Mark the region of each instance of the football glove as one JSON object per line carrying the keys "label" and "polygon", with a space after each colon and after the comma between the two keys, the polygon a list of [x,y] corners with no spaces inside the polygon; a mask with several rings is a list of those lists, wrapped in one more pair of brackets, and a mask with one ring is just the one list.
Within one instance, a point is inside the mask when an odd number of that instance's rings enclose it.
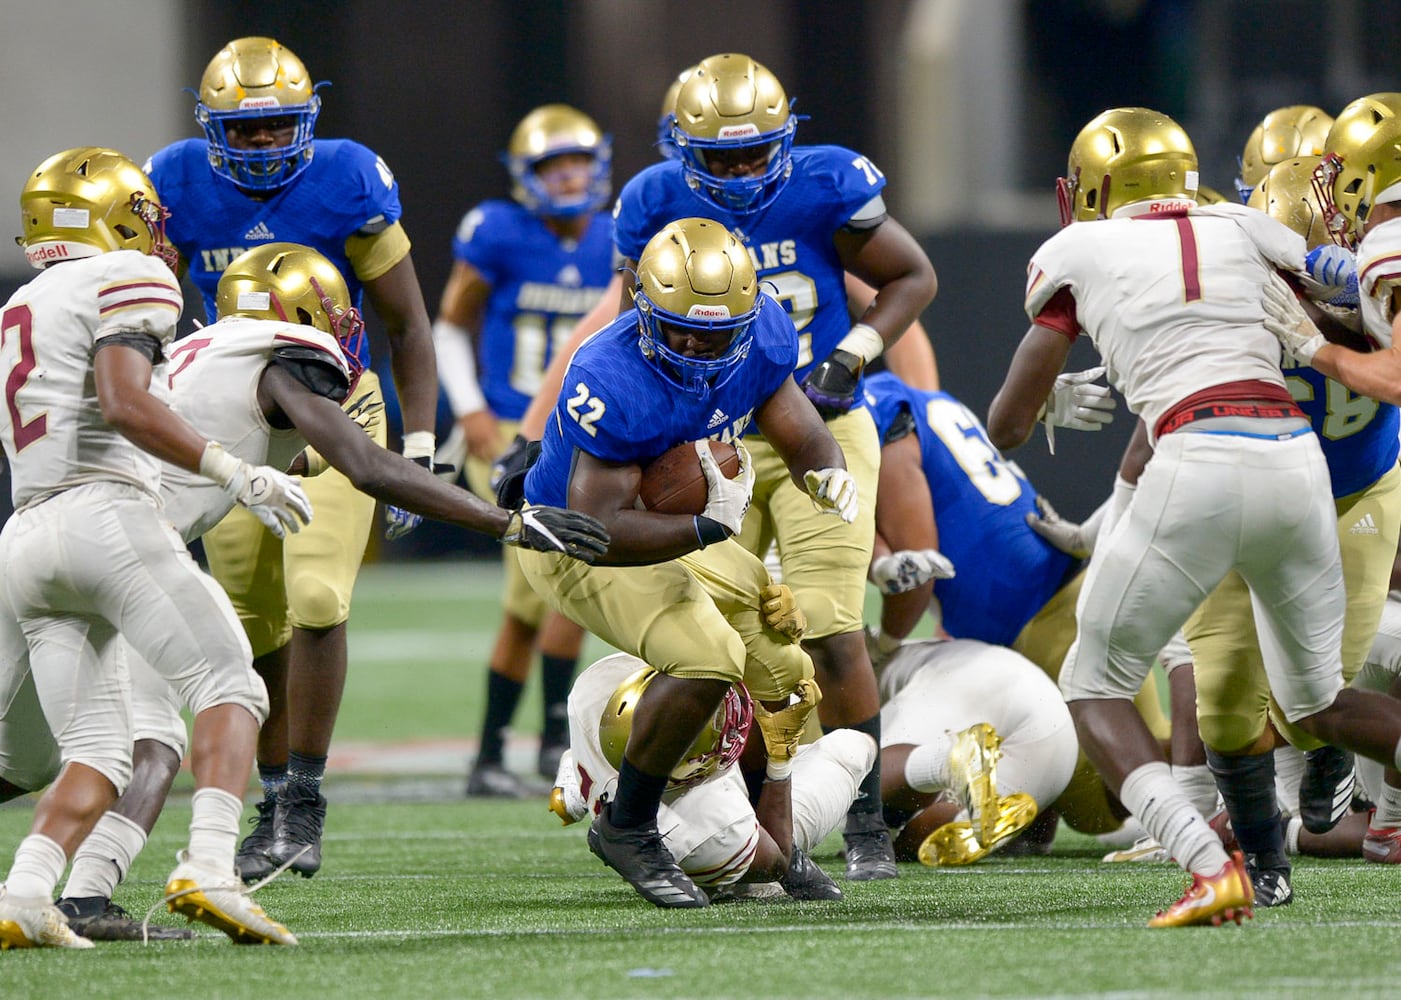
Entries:
{"label": "football glove", "polygon": [[498,506],[510,510],[518,509],[524,502],[524,484],[527,473],[538,459],[542,449],[541,442],[529,440],[518,434],[499,457],[492,464],[490,486],[495,493]]}
{"label": "football glove", "polygon": [[822,699],[822,694],[815,680],[808,678],[800,682],[790,697],[791,703],[786,707],[774,712],[767,711],[757,700],[754,704],[754,716],[763,736],[771,768],[773,764],[789,765],[796,754],[809,717]]}
{"label": "football glove", "polygon": [[1058,426],[1082,431],[1096,431],[1113,420],[1117,403],[1108,387],[1092,384],[1106,373],[1102,365],[1080,372],[1064,373],[1057,376],[1051,393],[1043,407],[1040,418],[1045,426],[1049,450],[1054,454],[1054,428]]}
{"label": "football glove", "polygon": [[460,422],[454,424],[452,430],[433,456],[435,474],[448,483],[454,483],[465,465],[468,454],[467,437]]}
{"label": "football glove", "polygon": [[1305,273],[1312,283],[1309,289],[1310,297],[1334,307],[1355,308],[1359,306],[1358,276],[1355,256],[1349,249],[1329,243],[1321,245],[1308,252],[1305,258]]}
{"label": "football glove", "polygon": [[372,437],[379,424],[384,406],[383,402],[375,399],[372,393],[367,392],[355,400],[345,408],[346,415],[368,435]]}
{"label": "football glove", "polygon": [[587,514],[548,506],[524,508],[513,512],[501,538],[502,544],[540,551],[562,553],[590,564],[608,549],[609,535],[603,524]]}
{"label": "football glove", "polygon": [[751,501],[754,482],[754,473],[749,453],[743,443],[735,442],[739,463],[739,470],[734,480],[724,476],[714,458],[707,439],[695,441],[695,447],[707,485],[707,501],[701,517],[719,524],[730,536],[738,532]]}
{"label": "football glove", "polygon": [[806,396],[825,420],[847,413],[855,405],[857,388],[864,365],[862,357],[845,350],[837,349],[825,360],[811,369],[803,381],[801,386]]}
{"label": "football glove", "polygon": [[841,517],[844,522],[851,523],[856,519],[859,509],[856,483],[850,473],[843,469],[827,468],[820,470],[809,470],[804,473],[804,484],[815,506],[820,512],[834,514]]}
{"label": "football glove", "polygon": [[805,614],[797,604],[796,599],[790,588],[783,584],[771,584],[762,588],[760,592],[760,609],[764,616],[765,625],[783,635],[792,642],[798,642],[806,631],[807,623]]}
{"label": "football glove", "polygon": [[384,537],[388,540],[394,540],[410,533],[422,523],[423,516],[393,505],[385,505],[385,518],[387,525]]}
{"label": "football glove", "polygon": [[933,580],[950,579],[955,576],[955,566],[936,549],[921,550],[904,550],[892,553],[875,560],[870,567],[870,577],[884,595],[893,595],[912,591]]}
{"label": "football glove", "polygon": [[1317,352],[1328,342],[1304,310],[1292,288],[1277,274],[1271,273],[1267,282],[1263,287],[1264,325],[1280,342],[1285,351],[1299,363],[1309,365]]}
{"label": "football glove", "polygon": [[207,442],[201,458],[200,473],[218,484],[225,494],[250,511],[277,537],[282,538],[288,531],[295,533],[312,518],[312,507],[297,478],[267,466],[253,466],[227,453],[218,442]]}
{"label": "football glove", "polygon": [[1026,521],[1033,531],[1058,551],[1079,559],[1086,559],[1092,554],[1094,539],[1087,537],[1085,526],[1063,519],[1045,497],[1037,496],[1036,503],[1038,514],[1026,514]]}

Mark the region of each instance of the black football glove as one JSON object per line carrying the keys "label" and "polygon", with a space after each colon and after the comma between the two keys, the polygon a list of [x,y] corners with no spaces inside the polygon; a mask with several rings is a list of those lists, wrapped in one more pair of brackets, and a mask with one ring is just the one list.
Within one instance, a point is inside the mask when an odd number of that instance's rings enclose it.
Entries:
{"label": "black football glove", "polygon": [[602,523],[589,515],[556,507],[542,506],[518,510],[513,513],[501,538],[503,544],[547,552],[560,552],[590,564],[608,549],[609,535]]}
{"label": "black football glove", "polygon": [[524,501],[524,485],[526,474],[538,459],[542,448],[541,442],[528,440],[518,433],[506,449],[492,464],[490,485],[496,495],[498,506],[510,510],[519,509]]}
{"label": "black football glove", "polygon": [[855,403],[857,388],[865,362],[854,353],[837,349],[825,360],[813,368],[803,380],[801,388],[825,421],[849,412]]}

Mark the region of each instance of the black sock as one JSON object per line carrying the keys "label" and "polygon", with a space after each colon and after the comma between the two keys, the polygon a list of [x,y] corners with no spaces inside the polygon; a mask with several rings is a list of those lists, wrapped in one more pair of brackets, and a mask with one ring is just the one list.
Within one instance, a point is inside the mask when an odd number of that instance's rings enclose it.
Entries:
{"label": "black sock", "polygon": [[509,727],[519,701],[524,685],[494,671],[488,671],[487,700],[477,764],[500,765],[503,761],[505,739],[509,731]]}
{"label": "black sock", "polygon": [[1276,796],[1274,759],[1272,753],[1227,757],[1207,748],[1208,763],[1231,819],[1233,830],[1243,853],[1253,856],[1256,868],[1290,868],[1285,852],[1283,828]]}
{"label": "black sock", "polygon": [[662,797],[670,777],[648,775],[635,768],[625,757],[619,773],[616,797],[609,803],[609,821],[615,828],[633,828],[656,819]]}
{"label": "black sock", "polygon": [[[881,777],[880,756],[878,751],[870,770],[862,780],[858,788],[858,794],[848,811],[848,816],[855,816],[859,814],[880,817],[882,813],[880,782]],[[881,732],[880,717],[878,713],[865,721],[846,727],[870,736],[879,748]]]}
{"label": "black sock", "polygon": [[302,754],[294,750],[289,752],[286,781],[287,785],[296,785],[319,793],[326,766],[327,757]]}
{"label": "black sock", "polygon": [[546,746],[568,744],[568,732],[567,698],[572,685],[577,659],[542,655],[541,664],[542,695],[544,715],[541,743]]}
{"label": "black sock", "polygon": [[257,767],[260,783],[263,789],[264,799],[269,800],[273,799],[278,791],[285,783],[287,779],[288,765],[265,765],[258,762]]}

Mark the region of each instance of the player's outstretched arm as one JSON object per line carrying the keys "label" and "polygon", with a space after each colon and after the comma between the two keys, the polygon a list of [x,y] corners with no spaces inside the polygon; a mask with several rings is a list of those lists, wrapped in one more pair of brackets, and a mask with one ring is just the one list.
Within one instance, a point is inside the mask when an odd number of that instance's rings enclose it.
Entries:
{"label": "player's outstretched arm", "polygon": [[[936,356],[930,337],[920,321],[916,319],[902,336],[886,349],[884,357],[887,368],[909,386],[927,391],[938,391],[940,387]],[[848,272],[845,279],[849,315],[853,323],[857,323],[876,297],[876,290]]]}
{"label": "player's outstretched arm", "polygon": [[875,511],[877,540],[873,553],[871,578],[883,591],[880,620],[881,633],[899,639],[909,636],[931,604],[934,584],[932,577],[911,589],[896,591],[886,588],[888,571],[899,565],[900,554],[938,550],[938,540],[932,496],[922,467],[918,437],[911,433],[883,447]]}
{"label": "player's outstretched arm", "polygon": [[916,322],[937,293],[938,283],[934,268],[914,237],[895,220],[888,218],[874,229],[855,233],[841,230],[834,236],[834,243],[844,268],[878,292],[856,321],[877,330],[887,347],[893,344]]}
{"label": "player's outstretched arm", "polygon": [[992,402],[986,424],[990,440],[995,447],[1005,450],[1020,446],[1030,437],[1045,404],[1053,391],[1056,378],[1065,364],[1072,342],[1063,334],[1038,324],[1031,325],[1018,348],[1002,385]]}

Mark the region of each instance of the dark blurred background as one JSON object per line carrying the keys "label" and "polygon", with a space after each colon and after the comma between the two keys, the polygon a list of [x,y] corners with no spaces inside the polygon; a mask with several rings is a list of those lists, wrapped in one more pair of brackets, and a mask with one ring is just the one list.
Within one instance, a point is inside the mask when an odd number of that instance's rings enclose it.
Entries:
{"label": "dark blurred background", "polygon": [[[660,97],[680,70],[717,51],[745,51],[773,69],[805,116],[797,141],[844,144],[869,155],[887,172],[891,212],[922,240],[939,274],[941,291],[923,319],[936,347],[944,386],[983,415],[1026,324],[1021,305],[1025,261],[1058,224],[1052,187],[1080,125],[1110,105],[1147,105],[1174,115],[1195,139],[1204,183],[1229,194],[1241,147],[1254,124],[1275,106],[1312,102],[1333,113],[1358,95],[1398,87],[1395,59],[1401,35],[1395,4],[1376,0],[858,0],[488,0],[415,2],[283,0],[276,5],[235,0],[78,0],[37,13],[15,0],[0,0],[1,78],[11,96],[0,116],[6,137],[4,189],[17,193],[25,169],[57,149],[87,141],[117,145],[139,160],[174,138],[198,134],[191,95],[209,58],[231,37],[271,34],[299,54],[317,80],[329,80],[317,135],[354,138],[379,152],[397,174],[416,267],[433,315],[450,265],[450,239],[461,214],[481,199],[508,195],[499,155],[515,122],[538,104],[562,100],[588,111],[614,138],[614,188],[653,161]],[[1061,432],[1053,459],[1039,437],[1013,456],[1069,517],[1085,516],[1107,492],[1130,422],[1126,416],[1096,436]],[[383,555],[457,554],[468,544],[464,532],[424,527]],[[17,251],[0,265],[0,291],[7,293],[27,276]],[[64,91],[49,86],[45,77],[62,66]],[[1072,364],[1090,364],[1088,345],[1077,348]]]}

